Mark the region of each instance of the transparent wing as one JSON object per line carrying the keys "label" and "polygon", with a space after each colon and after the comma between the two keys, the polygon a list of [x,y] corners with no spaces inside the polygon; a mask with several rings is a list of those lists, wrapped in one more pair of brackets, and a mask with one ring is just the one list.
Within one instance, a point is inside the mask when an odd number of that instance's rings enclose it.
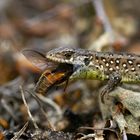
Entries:
{"label": "transparent wing", "polygon": [[42,71],[46,69],[51,69],[57,66],[57,64],[53,62],[51,62],[47,59],[46,58],[44,54],[40,52],[39,51],[26,49],[27,50],[23,50],[22,53],[30,62],[38,68],[42,70]]}

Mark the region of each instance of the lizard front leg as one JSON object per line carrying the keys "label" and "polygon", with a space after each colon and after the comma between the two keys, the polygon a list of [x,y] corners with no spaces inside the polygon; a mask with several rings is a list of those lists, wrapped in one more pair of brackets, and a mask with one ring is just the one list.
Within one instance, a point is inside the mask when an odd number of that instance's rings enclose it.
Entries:
{"label": "lizard front leg", "polygon": [[117,85],[121,82],[121,78],[122,79],[120,74],[117,72],[113,72],[113,73],[109,75],[109,79],[106,86],[105,87],[101,92],[101,102],[104,103],[105,103],[104,100],[105,95],[109,96],[108,95],[108,93],[112,91],[116,86],[119,86]]}

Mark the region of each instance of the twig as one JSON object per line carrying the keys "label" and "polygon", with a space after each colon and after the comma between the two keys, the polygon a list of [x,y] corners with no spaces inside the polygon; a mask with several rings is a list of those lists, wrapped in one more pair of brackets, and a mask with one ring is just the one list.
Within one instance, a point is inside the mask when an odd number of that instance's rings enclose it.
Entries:
{"label": "twig", "polygon": [[38,130],[38,127],[29,109],[29,106],[28,106],[26,101],[25,98],[22,86],[20,86],[20,89],[22,97],[24,104],[27,109],[28,114],[36,130],[37,128]]}
{"label": "twig", "polygon": [[53,131],[55,131],[54,127],[53,127],[49,121],[47,116],[45,112],[41,103],[41,101],[39,97],[31,92],[30,92],[26,90],[26,92],[27,92],[33,96],[33,97],[37,102],[40,108],[42,113],[45,117],[47,121],[47,124],[48,128],[52,130]]}
{"label": "twig", "polygon": [[102,22],[105,30],[107,32],[113,32],[113,30],[110,23],[108,18],[104,9],[103,2],[103,0],[92,0],[94,8],[95,8],[96,13],[98,17]]}
{"label": "twig", "polygon": [[80,138],[79,140],[85,140],[91,138],[95,138],[96,134],[90,134],[86,135]]}
{"label": "twig", "polygon": [[98,128],[86,127],[81,127],[78,129],[86,129],[96,131],[94,130],[98,131],[103,130],[108,130],[116,133],[117,135],[117,131],[111,128]]}
{"label": "twig", "polygon": [[59,117],[60,116],[61,117],[63,113],[62,112],[60,108],[55,102],[50,99],[43,96],[39,94],[38,96],[40,100],[47,104],[48,104],[53,107],[56,111]]}
{"label": "twig", "polygon": [[97,15],[100,20],[102,21],[105,32],[109,34],[109,40],[111,44],[114,43],[115,39],[115,35],[110,22],[106,14],[103,3],[103,0],[92,0],[93,5],[95,9]]}
{"label": "twig", "polygon": [[128,140],[125,130],[123,132],[123,138],[121,139],[125,140]]}
{"label": "twig", "polygon": [[28,122],[26,122],[26,123],[19,132],[15,133],[17,134],[10,140],[18,140],[22,134],[23,134],[26,129],[28,125]]}
{"label": "twig", "polygon": [[[107,130],[115,133],[119,139],[119,135],[118,132],[114,129],[110,127],[106,128],[108,127],[104,128],[100,128],[86,127],[81,127],[78,129],[84,129],[96,131],[101,131],[102,130],[106,131]],[[124,138],[123,140],[125,140]],[[126,138],[126,140],[127,140],[127,139]]]}

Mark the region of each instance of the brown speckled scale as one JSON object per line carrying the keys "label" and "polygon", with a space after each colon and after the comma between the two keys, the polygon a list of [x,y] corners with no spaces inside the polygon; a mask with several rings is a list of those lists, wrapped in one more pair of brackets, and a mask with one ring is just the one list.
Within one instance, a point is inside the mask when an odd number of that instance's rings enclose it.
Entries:
{"label": "brown speckled scale", "polygon": [[[95,76],[85,76],[84,78],[97,79],[101,80],[105,80],[109,79],[112,74],[114,75],[117,74],[121,78],[121,82],[132,83],[140,83],[140,57],[139,55],[123,53],[102,52],[97,52],[89,50],[80,49],[66,48],[57,48],[47,53],[46,57],[51,60],[60,63],[64,63],[71,64],[75,66],[80,66],[77,68],[82,69],[86,69],[84,70],[88,72],[88,67],[90,70],[91,75],[92,75],[92,69],[93,69]],[[82,73],[83,71],[78,70],[77,73],[79,72],[78,76],[82,75]],[[102,75],[98,76],[98,74],[99,73]],[[97,75],[96,73],[97,70]]]}
{"label": "brown speckled scale", "polygon": [[81,49],[63,48],[58,48],[51,51],[46,54],[46,58],[50,60],[58,63],[71,64],[73,67],[74,71],[71,77],[75,79],[81,78],[84,79],[93,79],[104,80],[108,80],[106,87],[102,90],[101,95],[101,100],[103,104],[104,102],[104,95],[107,94],[115,88],[118,84],[123,83],[140,83],[140,57],[139,55],[123,53],[100,52],[96,52],[94,51]]}

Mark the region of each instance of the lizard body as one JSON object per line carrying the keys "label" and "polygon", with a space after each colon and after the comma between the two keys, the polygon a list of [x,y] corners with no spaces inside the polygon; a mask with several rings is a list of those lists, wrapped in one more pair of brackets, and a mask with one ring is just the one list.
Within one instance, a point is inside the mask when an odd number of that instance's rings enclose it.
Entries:
{"label": "lizard body", "polygon": [[89,50],[80,49],[66,48],[59,48],[52,50],[46,54],[46,58],[54,62],[62,63],[67,64],[71,64],[73,67],[73,73],[70,77],[70,79],[79,79],[77,78],[86,79],[96,79],[101,80],[103,81],[108,80],[106,87],[102,90],[101,95],[101,100],[104,104],[104,95],[105,95],[114,89],[118,84],[123,83],[140,83],[140,57],[139,55],[123,53],[102,52],[97,52]]}
{"label": "lizard body", "polygon": [[72,78],[76,79],[77,78],[89,79],[108,80],[112,77],[112,78],[116,76],[119,77],[120,81],[120,82],[129,83],[140,83],[140,57],[139,55],[123,53],[102,52],[97,52],[89,50],[80,49],[66,48],[58,48],[53,50],[52,50],[46,54],[46,58],[52,61],[60,63],[64,63],[73,65],[75,70],[71,77]]}

